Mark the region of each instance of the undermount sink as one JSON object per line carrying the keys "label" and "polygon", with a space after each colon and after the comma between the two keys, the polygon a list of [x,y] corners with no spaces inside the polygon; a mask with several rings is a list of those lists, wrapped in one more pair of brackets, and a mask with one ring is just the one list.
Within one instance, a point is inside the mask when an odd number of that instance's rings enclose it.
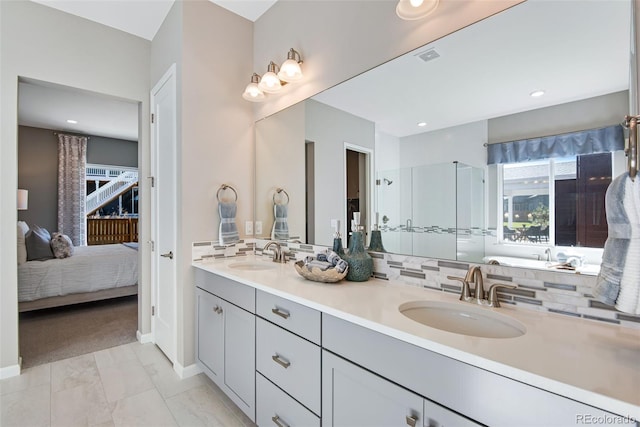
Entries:
{"label": "undermount sink", "polygon": [[240,262],[237,262],[229,264],[228,267],[233,269],[249,271],[254,271],[274,269],[277,268],[277,264],[275,263],[264,261],[244,261]]}
{"label": "undermount sink", "polygon": [[476,306],[465,303],[450,303],[434,301],[410,301],[399,306],[399,311],[405,316],[417,322],[427,326],[450,332],[471,336],[489,338],[514,338],[525,334],[526,330],[525,326],[518,321],[508,316]]}

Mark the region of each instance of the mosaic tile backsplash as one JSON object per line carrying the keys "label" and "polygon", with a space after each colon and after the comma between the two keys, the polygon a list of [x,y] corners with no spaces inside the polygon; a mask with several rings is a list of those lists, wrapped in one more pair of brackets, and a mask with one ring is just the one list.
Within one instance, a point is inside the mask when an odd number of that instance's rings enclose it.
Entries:
{"label": "mosaic tile backsplash", "polygon": [[[517,285],[517,289],[504,289],[498,293],[501,303],[514,305],[522,308],[550,312],[573,317],[616,324],[629,328],[640,329],[640,317],[620,312],[613,307],[605,305],[595,300],[591,293],[597,277],[572,273],[538,270],[483,264],[481,268],[483,273],[485,289],[495,283],[505,283]],[[391,280],[432,290],[460,294],[461,288],[459,282],[447,279],[447,276],[464,277],[470,264],[463,262],[434,259],[387,253],[369,252],[374,261],[374,277],[383,280]],[[255,252],[256,256],[271,256],[270,251],[263,254],[262,249],[269,240],[246,239],[231,247],[218,246],[216,242],[194,242],[192,249],[192,259],[195,261],[247,255]],[[328,247],[295,243],[281,243],[291,263],[313,254],[324,252]]]}

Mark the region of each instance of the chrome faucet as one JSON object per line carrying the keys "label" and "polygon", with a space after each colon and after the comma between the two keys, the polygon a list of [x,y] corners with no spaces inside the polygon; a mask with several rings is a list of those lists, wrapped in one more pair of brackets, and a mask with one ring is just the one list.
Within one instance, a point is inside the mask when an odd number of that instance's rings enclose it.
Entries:
{"label": "chrome faucet", "polygon": [[286,262],[285,255],[280,244],[274,241],[270,241],[264,246],[263,251],[264,251],[268,250],[271,246],[275,246],[275,249],[271,250],[273,251],[273,262],[277,262],[282,263]]}
{"label": "chrome faucet", "polygon": [[546,259],[547,262],[550,262],[551,260],[551,248],[547,247],[544,252]]}

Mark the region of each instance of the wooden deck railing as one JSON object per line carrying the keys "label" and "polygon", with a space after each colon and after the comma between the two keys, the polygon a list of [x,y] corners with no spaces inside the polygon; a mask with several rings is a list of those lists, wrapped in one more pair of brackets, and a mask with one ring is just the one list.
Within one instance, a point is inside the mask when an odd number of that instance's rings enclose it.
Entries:
{"label": "wooden deck railing", "polygon": [[112,244],[126,242],[138,242],[138,218],[87,218],[87,241],[88,245],[93,245]]}

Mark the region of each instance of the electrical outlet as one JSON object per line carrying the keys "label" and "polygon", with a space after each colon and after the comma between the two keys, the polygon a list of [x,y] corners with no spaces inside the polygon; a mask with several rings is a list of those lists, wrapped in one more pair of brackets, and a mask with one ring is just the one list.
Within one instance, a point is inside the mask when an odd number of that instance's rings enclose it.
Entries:
{"label": "electrical outlet", "polygon": [[262,221],[256,221],[255,224],[255,233],[257,236],[261,236],[262,234]]}
{"label": "electrical outlet", "polygon": [[254,235],[253,234],[253,222],[251,221],[246,221],[245,224],[245,235],[250,236]]}

